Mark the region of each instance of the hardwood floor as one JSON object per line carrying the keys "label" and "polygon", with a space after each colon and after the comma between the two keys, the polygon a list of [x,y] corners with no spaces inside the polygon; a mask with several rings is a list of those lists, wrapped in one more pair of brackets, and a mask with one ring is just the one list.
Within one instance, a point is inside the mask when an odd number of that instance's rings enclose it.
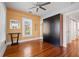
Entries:
{"label": "hardwood floor", "polygon": [[68,43],[67,51],[66,55],[70,57],[79,57],[79,39],[75,39],[77,40],[73,40],[69,45]]}
{"label": "hardwood floor", "polygon": [[41,40],[34,40],[29,42],[18,44],[19,45],[8,46],[4,55],[4,57],[8,56],[9,57],[30,57],[28,56],[35,57],[61,57],[59,56],[68,57],[72,57],[70,56],[74,57],[79,56],[79,43],[77,42],[79,42],[78,38],[77,40],[73,40],[70,44],[69,43],[67,48],[58,47],[54,47],[56,46],[50,44],[46,42],[42,42]]}
{"label": "hardwood floor", "polygon": [[55,56],[53,57],[58,56],[63,56],[63,48],[56,47],[46,42],[42,42],[41,40],[34,40],[29,42],[18,44],[19,45],[8,46],[4,55],[4,57],[8,56],[9,57],[21,57],[25,56],[24,57],[31,56],[34,57],[32,56],[37,57],[47,57],[51,56],[49,57]]}

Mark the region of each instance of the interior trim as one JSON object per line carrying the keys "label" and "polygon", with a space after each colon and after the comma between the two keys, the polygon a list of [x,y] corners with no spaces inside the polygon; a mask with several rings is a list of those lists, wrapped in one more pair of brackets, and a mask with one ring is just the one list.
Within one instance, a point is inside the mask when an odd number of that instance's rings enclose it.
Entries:
{"label": "interior trim", "polygon": [[[41,37],[35,37],[37,38],[27,39],[21,40],[20,38],[19,43],[22,43],[27,42],[33,40],[40,40],[38,39],[43,40],[43,38]],[[8,44],[6,45],[11,45],[11,41],[6,43]],[[16,41],[13,42],[16,43]]]}

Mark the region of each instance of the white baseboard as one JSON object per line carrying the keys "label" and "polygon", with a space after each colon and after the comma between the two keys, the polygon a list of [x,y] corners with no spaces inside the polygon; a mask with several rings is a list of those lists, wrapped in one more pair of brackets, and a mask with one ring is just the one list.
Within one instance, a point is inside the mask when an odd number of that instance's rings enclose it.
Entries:
{"label": "white baseboard", "polygon": [[63,42],[63,47],[67,48],[65,47],[67,47],[67,42]]}
{"label": "white baseboard", "polygon": [[62,46],[66,48],[68,46],[65,44]]}
{"label": "white baseboard", "polygon": [[0,53],[0,57],[4,57],[3,56],[5,52],[7,47],[5,45],[3,49]]}
{"label": "white baseboard", "polygon": [[0,52],[0,57],[4,57],[3,56],[6,50],[7,46],[8,45],[4,44],[3,47]]}
{"label": "white baseboard", "polygon": [[[42,40],[44,38],[40,37],[35,37],[37,38],[27,39],[23,39],[25,40],[20,39],[19,42],[19,43],[28,42],[29,41],[41,39]],[[11,42],[7,42],[7,45],[11,45]],[[13,42],[16,43],[16,41]]]}

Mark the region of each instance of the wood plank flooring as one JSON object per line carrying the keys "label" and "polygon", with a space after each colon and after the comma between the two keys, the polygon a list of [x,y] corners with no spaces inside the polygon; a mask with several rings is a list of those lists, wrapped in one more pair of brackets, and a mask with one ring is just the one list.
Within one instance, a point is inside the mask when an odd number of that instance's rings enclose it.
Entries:
{"label": "wood plank flooring", "polygon": [[70,57],[79,57],[79,39],[74,39],[76,40],[72,40],[72,41],[69,45],[68,43],[67,51],[66,55]]}
{"label": "wood plank flooring", "polygon": [[17,45],[9,46],[8,46],[4,55],[4,57],[62,57],[60,56],[65,57],[72,57],[70,56],[75,57],[79,57],[79,40],[77,39],[75,40],[72,41],[72,42],[68,44],[67,48],[57,47],[46,42],[42,42],[41,40],[35,40],[23,43]]}
{"label": "wood plank flooring", "polygon": [[41,40],[34,40],[29,42],[18,44],[19,45],[8,46],[4,55],[4,57],[30,57],[28,56],[35,57],[48,57],[51,56],[49,57],[55,56],[53,57],[57,56],[61,56],[63,54],[62,50],[63,52],[63,48],[56,47],[46,42],[42,42]]}

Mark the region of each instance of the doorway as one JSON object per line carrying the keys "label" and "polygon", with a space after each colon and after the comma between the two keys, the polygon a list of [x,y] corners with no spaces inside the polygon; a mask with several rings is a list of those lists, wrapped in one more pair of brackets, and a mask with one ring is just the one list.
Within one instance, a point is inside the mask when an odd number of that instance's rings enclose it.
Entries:
{"label": "doorway", "polygon": [[[67,40],[66,38],[67,42],[67,53],[68,53],[70,54],[67,56],[79,56],[79,11],[75,11],[67,14],[66,15],[66,30],[67,34],[66,32],[67,36]],[[68,52],[68,51],[69,51],[70,52]]]}

